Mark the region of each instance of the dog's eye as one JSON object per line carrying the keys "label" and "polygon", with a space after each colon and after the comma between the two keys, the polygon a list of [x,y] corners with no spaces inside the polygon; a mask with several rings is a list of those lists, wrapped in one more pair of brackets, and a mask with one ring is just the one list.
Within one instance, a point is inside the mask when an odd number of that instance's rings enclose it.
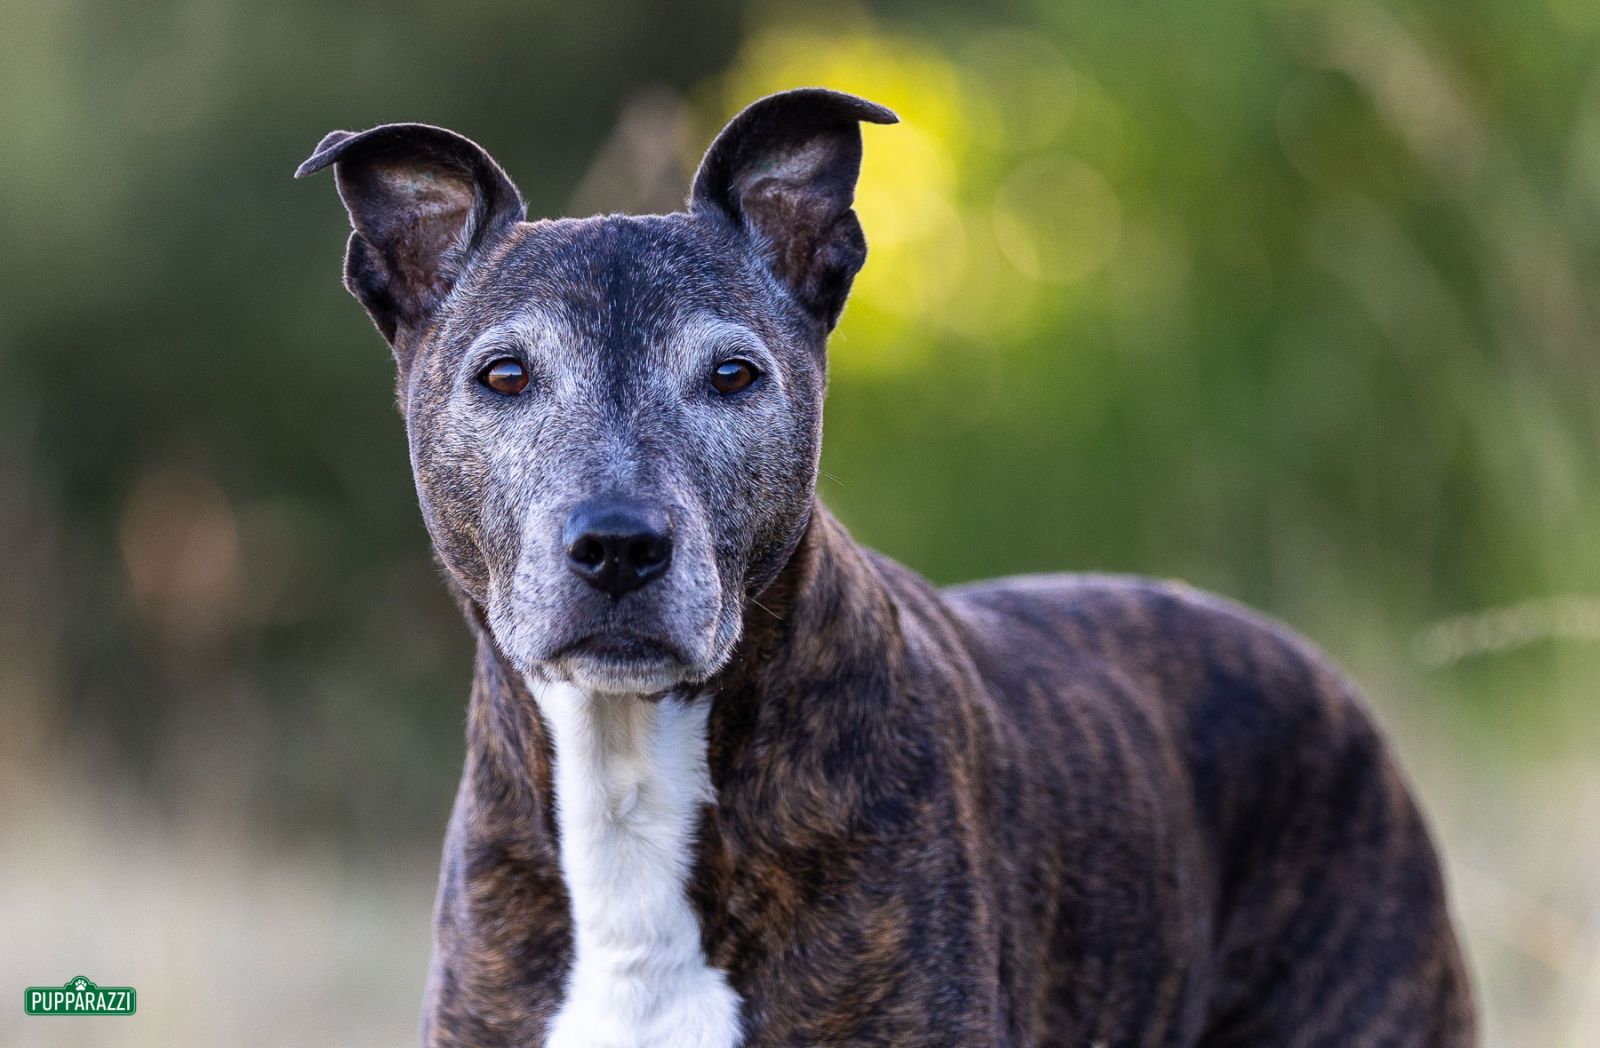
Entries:
{"label": "dog's eye", "polygon": [[738,359],[721,362],[712,369],[711,384],[716,391],[725,395],[737,393],[749,387],[760,374],[754,365],[747,361]]}
{"label": "dog's eye", "polygon": [[480,381],[494,391],[503,395],[512,396],[519,394],[527,387],[529,379],[527,371],[523,364],[514,358],[507,357],[498,359],[490,363],[480,375]]}

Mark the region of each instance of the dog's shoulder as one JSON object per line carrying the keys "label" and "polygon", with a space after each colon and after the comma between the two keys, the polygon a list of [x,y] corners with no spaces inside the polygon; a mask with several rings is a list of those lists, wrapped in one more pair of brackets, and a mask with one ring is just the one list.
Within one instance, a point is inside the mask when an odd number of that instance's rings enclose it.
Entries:
{"label": "dog's shoulder", "polygon": [[943,592],[967,632],[973,656],[1003,708],[1025,715],[1021,694],[1044,691],[1055,700],[1056,713],[1131,724],[1150,733],[1154,744],[1175,748],[1196,778],[1253,774],[1259,779],[1333,761],[1382,761],[1382,741],[1363,697],[1322,652],[1286,626],[1241,605],[1178,582],[1130,576],[1094,575],[1033,575],[962,585]]}

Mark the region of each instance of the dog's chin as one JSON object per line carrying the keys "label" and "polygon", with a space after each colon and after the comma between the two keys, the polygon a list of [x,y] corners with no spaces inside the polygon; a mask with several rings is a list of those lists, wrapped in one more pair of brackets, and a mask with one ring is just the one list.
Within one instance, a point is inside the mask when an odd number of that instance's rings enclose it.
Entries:
{"label": "dog's chin", "polygon": [[628,635],[603,634],[585,638],[562,649],[549,659],[541,660],[539,668],[544,675],[593,693],[652,695],[666,692],[703,679],[704,675],[674,647],[657,641]]}

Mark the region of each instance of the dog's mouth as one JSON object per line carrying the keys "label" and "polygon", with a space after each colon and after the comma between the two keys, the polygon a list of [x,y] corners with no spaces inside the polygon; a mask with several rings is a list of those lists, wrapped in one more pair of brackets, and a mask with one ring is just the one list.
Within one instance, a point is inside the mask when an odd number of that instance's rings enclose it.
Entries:
{"label": "dog's mouth", "polygon": [[658,665],[664,662],[683,663],[687,662],[678,646],[658,639],[626,632],[597,632],[580,638],[558,649],[552,656],[553,662],[580,658],[617,664]]}
{"label": "dog's mouth", "polygon": [[653,637],[624,632],[591,633],[561,647],[548,659],[547,666],[559,678],[593,691],[651,695],[663,693],[681,684],[692,675],[689,662],[678,645]]}

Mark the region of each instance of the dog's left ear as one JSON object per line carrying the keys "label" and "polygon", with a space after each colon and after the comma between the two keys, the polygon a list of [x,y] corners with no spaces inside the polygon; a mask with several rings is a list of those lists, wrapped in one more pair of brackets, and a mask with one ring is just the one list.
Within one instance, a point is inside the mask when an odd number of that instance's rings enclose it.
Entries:
{"label": "dog's left ear", "polygon": [[808,312],[830,330],[837,320],[853,279],[866,258],[866,241],[852,206],[862,155],[860,121],[891,125],[899,120],[891,110],[848,94],[811,87],[769,96],[750,105],[728,124],[709,147],[693,183],[690,205],[695,212],[721,212],[753,238],[772,270]]}
{"label": "dog's left ear", "polygon": [[338,189],[353,226],[345,262],[345,283],[396,351],[407,335],[425,326],[475,255],[526,215],[520,195],[502,169],[481,147],[452,131],[423,124],[390,124],[358,133],[330,132],[294,174],[301,178],[333,165]]}

